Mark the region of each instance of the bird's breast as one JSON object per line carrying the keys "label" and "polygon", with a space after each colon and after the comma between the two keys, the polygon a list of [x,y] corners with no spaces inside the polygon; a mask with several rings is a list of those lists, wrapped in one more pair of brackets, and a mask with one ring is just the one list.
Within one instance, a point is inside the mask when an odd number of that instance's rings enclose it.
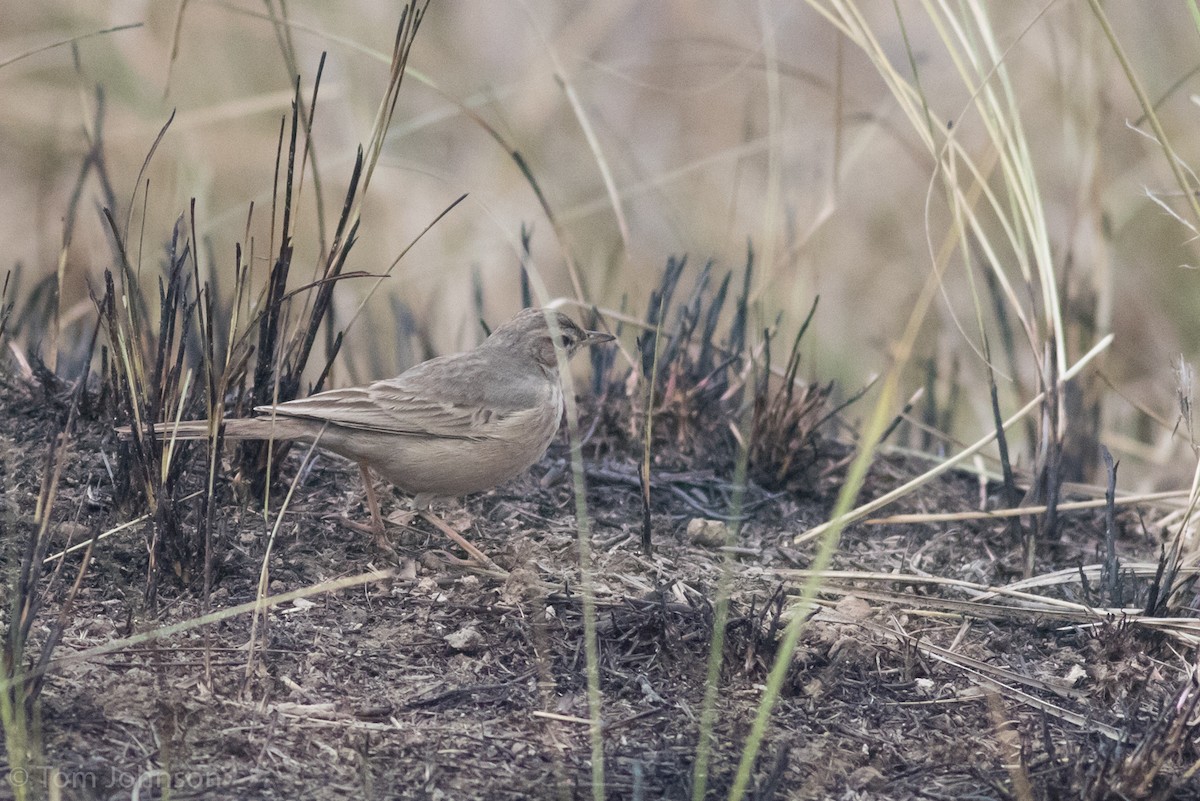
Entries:
{"label": "bird's breast", "polygon": [[545,401],[532,407],[507,414],[497,427],[497,436],[512,444],[514,452],[528,450],[536,453],[528,464],[531,464],[539,459],[555,436],[563,414],[563,397],[561,387],[555,382],[549,385]]}
{"label": "bird's breast", "polygon": [[475,427],[471,437],[448,437],[413,435],[384,435],[377,438],[369,454],[361,452],[352,456],[372,467],[383,477],[407,492],[438,497],[453,497],[489,489],[524,472],[541,458],[557,432],[563,410],[563,396],[560,386],[548,384],[541,401],[524,409],[491,412],[487,421]]}

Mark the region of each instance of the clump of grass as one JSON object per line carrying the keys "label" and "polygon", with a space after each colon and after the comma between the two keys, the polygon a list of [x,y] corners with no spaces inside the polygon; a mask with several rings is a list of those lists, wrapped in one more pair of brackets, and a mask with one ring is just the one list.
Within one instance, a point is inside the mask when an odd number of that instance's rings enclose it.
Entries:
{"label": "clump of grass", "polygon": [[[30,636],[46,599],[54,594],[64,579],[64,561],[60,560],[47,580],[43,581],[43,564],[54,537],[53,518],[59,486],[65,464],[72,456],[73,435],[81,398],[86,396],[87,372],[85,360],[85,372],[78,377],[68,412],[49,441],[36,508],[30,523],[19,523],[10,531],[5,521],[0,522],[0,530],[15,540],[21,527],[28,527],[15,576],[6,580],[8,606],[0,652],[0,724],[4,731],[9,776],[24,776],[28,781],[11,783],[15,796],[20,799],[49,792],[50,774],[45,770],[37,701],[44,685],[47,666],[70,620],[74,601],[88,571],[95,537],[89,540],[72,582],[46,635],[30,655]],[[4,464],[4,455],[0,453],[0,476],[9,476]],[[96,337],[93,332],[88,348],[95,348]],[[0,487],[0,494],[9,495],[8,487]],[[10,506],[5,498],[0,497],[0,506]],[[15,523],[20,519],[14,513],[11,518]]]}
{"label": "clump of grass", "polygon": [[194,366],[189,363],[185,338],[194,321],[197,303],[187,268],[191,247],[182,236],[182,224],[177,224],[166,250],[165,276],[160,281],[157,334],[149,334],[151,324],[123,243],[110,213],[108,218],[117,253],[119,281],[111,270],[106,271],[104,293],[96,302],[112,355],[104,380],[115,417],[131,421],[131,436],[126,447],[118,449],[118,475],[123,476],[115,494],[119,502],[145,502],[153,517],[148,529],[147,601],[154,601],[165,564],[187,580],[195,565],[197,551],[191,537],[183,536],[180,514],[176,505],[182,490],[181,479],[186,461],[186,444],[161,448],[153,423],[164,418],[180,419],[195,409],[193,386]]}
{"label": "clump of grass", "polygon": [[832,383],[821,385],[799,382],[797,375],[801,359],[801,342],[817,309],[815,301],[794,338],[780,379],[775,379],[771,370],[771,336],[764,336],[762,366],[754,393],[748,458],[752,477],[768,489],[796,492],[813,492],[817,484],[817,469],[820,463],[820,439],[818,432],[831,415],[829,399],[833,389]]}
{"label": "clump of grass", "polygon": [[687,265],[687,257],[669,258],[657,288],[651,292],[647,307],[646,324],[648,334],[639,340],[644,374],[651,375],[658,388],[659,401],[656,413],[669,423],[668,430],[677,444],[690,439],[699,426],[721,420],[724,416],[713,404],[736,407],[740,403],[744,386],[749,287],[753,272],[753,255],[750,251],[743,274],[741,291],[737,297],[725,340],[717,342],[720,319],[728,301],[732,272],[727,272],[714,292],[709,293],[714,264],[710,261],[702,268],[686,301],[676,304],[675,295]]}
{"label": "clump of grass", "polygon": [[[775,364],[772,347],[779,334],[779,321],[764,330],[758,344],[750,348],[749,292],[754,268],[754,252],[749,250],[739,289],[731,294],[733,272],[727,272],[713,290],[713,262],[702,267],[686,300],[675,300],[687,263],[686,258],[669,258],[658,287],[651,293],[645,320],[646,333],[638,339],[642,376],[654,378],[640,411],[644,437],[643,452],[649,454],[660,443],[663,451],[685,457],[689,465],[729,469],[742,449],[748,449],[748,476],[768,489],[811,489],[814,483],[813,469],[822,458],[820,430],[839,409],[831,408],[832,384],[814,386],[799,379],[802,340],[817,310],[815,302],[794,336],[782,366]],[[733,421],[739,420],[744,410],[750,413],[745,433],[739,433]],[[728,320],[722,325],[726,307],[732,307]],[[657,428],[653,437],[646,434],[652,423]]]}
{"label": "clump of grass", "polygon": [[[309,105],[304,105],[298,76],[290,117],[281,119],[276,161],[277,179],[271,207],[271,267],[255,297],[253,240],[236,248],[232,294],[224,298],[200,278],[194,209],[185,224],[181,217],[169,241],[156,307],[143,299],[124,235],[107,212],[118,266],[106,275],[105,293],[97,300],[112,355],[105,378],[115,420],[128,422],[132,436],[122,454],[137,485],[121,493],[122,500],[142,499],[154,515],[148,531],[147,597],[152,603],[162,576],[172,574],[188,583],[202,572],[207,578],[212,546],[216,483],[222,447],[222,423],[227,415],[249,415],[254,407],[289,400],[301,394],[311,364],[324,338],[323,362],[313,388],[318,391],[327,380],[346,331],[334,329],[331,312],[337,282],[366,275],[344,269],[357,238],[364,195],[388,129],[407,62],[424,10],[415,2],[405,6],[397,30],[389,83],[367,150],[359,149],[330,244],[318,257],[311,281],[294,288],[295,257],[293,231],[305,175],[315,154],[311,133],[325,58],[319,63]],[[206,488],[199,517],[204,536],[194,537],[195,525],[179,504],[187,469],[186,444],[160,440],[155,424],[204,416],[210,423]],[[253,494],[264,494],[272,479],[273,468],[291,444],[249,441],[240,443],[237,460]],[[255,213],[252,205],[246,222],[248,233]]]}
{"label": "clump of grass", "polygon": [[[326,332],[325,363],[315,384],[322,386],[345,333],[329,326],[332,292],[338,280],[363,274],[345,272],[346,259],[356,239],[363,194],[389,125],[404,68],[424,11],[414,2],[405,7],[399,24],[389,87],[373,135],[369,157],[360,149],[331,246],[322,255],[313,281],[297,289],[288,287],[292,256],[292,211],[311,149],[311,119],[316,106],[302,108],[298,78],[285,160],[281,153],[286,120],[281,123],[280,163],[287,169],[278,242],[265,290],[251,303],[253,252],[237,247],[233,296],[225,300],[200,277],[194,208],[177,220],[165,247],[156,303],[147,302],[140,283],[142,243],[131,249],[129,237],[136,197],[130,200],[128,214],[121,215],[109,189],[102,214],[113,245],[114,267],[104,273],[102,288],[91,293],[97,320],[83,351],[67,361],[58,360],[60,275],[50,275],[34,289],[20,313],[13,311],[13,271],[6,274],[0,297],[0,344],[17,328],[31,341],[47,343],[55,356],[46,367],[35,353],[20,364],[41,381],[42,392],[58,396],[68,386],[54,370],[79,365],[67,414],[49,447],[37,509],[11,588],[0,659],[0,713],[10,770],[41,766],[36,704],[54,651],[70,619],[73,601],[87,573],[95,538],[89,541],[73,583],[32,659],[29,654],[29,637],[44,600],[63,576],[63,558],[45,583],[41,573],[54,536],[52,513],[63,466],[71,455],[72,433],[80,412],[94,402],[89,378],[100,331],[106,342],[99,355],[99,405],[111,421],[129,424],[130,438],[117,451],[115,499],[120,506],[148,506],[145,598],[153,607],[163,578],[171,575],[188,584],[204,569],[206,592],[209,587],[217,469],[220,463],[221,423],[227,405],[241,412],[255,404],[275,402],[298,394],[321,333]],[[189,467],[184,444],[160,438],[156,424],[204,414],[212,421],[206,491],[201,493],[203,537],[195,537],[195,519],[182,503]],[[94,170],[108,189],[101,124],[98,120],[67,223],[72,227],[84,176]],[[171,126],[165,123],[142,165],[142,174]],[[14,792],[22,798],[39,788],[14,783]],[[148,204],[150,187],[138,176],[136,184]],[[28,770],[29,777],[46,777],[43,770]],[[102,96],[98,95],[97,116],[102,116]]]}
{"label": "clump of grass", "polygon": [[[655,489],[654,470],[660,458],[683,458],[688,470],[704,464],[724,473],[732,468],[733,480],[726,517],[730,520],[726,544],[735,546],[746,511],[745,495],[748,477],[765,486],[790,489],[811,488],[813,471],[819,460],[820,427],[833,415],[829,403],[833,385],[811,386],[798,380],[802,340],[816,310],[815,303],[794,337],[783,367],[772,365],[771,344],[777,334],[778,323],[764,332],[760,345],[750,348],[750,289],[755,255],[749,250],[740,290],[731,296],[733,274],[729,271],[712,290],[713,262],[704,265],[685,300],[675,300],[686,271],[686,258],[669,258],[657,288],[651,293],[644,325],[646,333],[638,341],[643,388],[635,417],[642,428],[642,459],[639,469],[643,518],[643,549],[649,550],[650,499]],[[728,552],[715,591],[705,691],[698,727],[698,745],[692,780],[693,798],[705,797],[713,753],[711,742],[722,675],[728,658],[725,640],[729,624],[733,564]],[[738,655],[746,663],[774,656],[782,601],[777,601],[769,624],[759,620],[769,632],[770,644],[749,645]],[[724,310],[733,305],[724,340],[718,340]],[[783,649],[793,648],[798,627],[791,625]],[[786,755],[782,755],[777,770],[786,765]]]}

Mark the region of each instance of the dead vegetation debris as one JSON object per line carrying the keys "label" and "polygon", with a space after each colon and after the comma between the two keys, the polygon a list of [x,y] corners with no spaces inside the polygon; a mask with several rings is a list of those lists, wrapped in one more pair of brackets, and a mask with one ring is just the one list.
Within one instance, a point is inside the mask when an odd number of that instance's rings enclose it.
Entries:
{"label": "dead vegetation debris", "polygon": [[[52,664],[38,708],[46,761],[71,776],[153,784],[152,771],[169,771],[176,798],[235,791],[242,797],[550,798],[587,796],[589,760],[580,596],[573,582],[575,555],[568,482],[555,476],[555,450],[529,476],[468,501],[462,513],[481,542],[558,588],[549,592],[515,578],[508,585],[440,569],[278,608],[267,620],[256,660],[247,660],[247,616],[87,661]],[[827,501],[764,492],[734,556],[738,563],[719,699],[712,797],[727,789],[787,615],[811,614],[754,776],[758,797],[861,798],[1017,797],[1009,761],[1015,754],[1038,798],[1194,797],[1196,692],[1170,640],[1119,626],[1085,630],[1021,620],[927,617],[901,603],[871,600],[865,587],[808,614],[790,607],[781,571],[806,557],[789,549],[790,535],[827,514]],[[667,488],[654,492],[655,555],[639,554],[637,486],[597,476],[588,499],[597,519],[598,621],[609,797],[688,797],[721,550],[697,547],[685,535],[695,507]],[[353,471],[329,457],[312,464],[271,559],[272,594],[372,567],[380,558],[363,536],[340,525],[339,516],[362,514]],[[78,596],[56,657],[201,613],[196,584],[166,584],[156,613],[144,605],[147,541],[136,529],[106,540]],[[1002,526],[862,526],[849,530],[837,565],[843,569],[913,569],[1003,583],[1018,572],[1021,552]],[[35,474],[60,411],[35,397],[42,390],[8,383],[0,394],[5,417],[20,423],[4,435],[4,570],[10,575],[38,492]],[[78,526],[108,528],[128,518],[103,491],[104,462],[114,446],[107,420],[80,420],[54,519],[55,547],[79,540]],[[266,538],[262,518],[221,480],[222,558],[213,577],[210,608],[253,600]],[[1101,516],[1070,518],[1054,558],[1084,560],[1103,530]],[[590,446],[609,471],[630,471],[637,458],[618,431],[599,426]],[[954,476],[912,505],[968,507],[979,495],[975,482]],[[1002,679],[968,668],[978,662],[1030,677],[1020,690],[1045,703],[1041,709],[997,688]],[[878,464],[875,491],[901,479],[914,468],[887,458]],[[399,546],[417,553],[430,535],[398,534]],[[68,788],[67,798],[112,797],[101,788]],[[61,585],[44,600],[49,617],[66,596]],[[1152,550],[1151,544],[1126,537],[1125,550]],[[940,660],[933,647],[953,652],[959,661]],[[184,505],[185,522],[201,513]]]}

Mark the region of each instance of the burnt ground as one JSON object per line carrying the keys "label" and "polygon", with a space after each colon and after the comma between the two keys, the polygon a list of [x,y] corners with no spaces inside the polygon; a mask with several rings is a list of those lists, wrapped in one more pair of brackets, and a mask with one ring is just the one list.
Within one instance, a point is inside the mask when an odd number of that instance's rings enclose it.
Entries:
{"label": "burnt ground", "polygon": [[[99,542],[34,709],[42,743],[28,787],[49,778],[71,799],[165,796],[161,771],[171,774],[170,798],[590,798],[590,748],[574,500],[562,441],[529,474],[445,514],[513,575],[507,582],[453,567],[427,553],[448,546],[425,522],[392,530],[392,542],[409,561],[390,579],[280,605],[256,626],[248,614],[83,659],[65,659],[90,647],[254,600],[269,538],[258,504],[241,498],[245,483],[225,472],[218,483],[208,600],[201,573],[182,564],[168,566],[152,606],[146,597],[149,525],[135,526]],[[753,776],[751,798],[1200,798],[1200,787],[1183,773],[1198,757],[1193,728],[1170,711],[1190,699],[1189,648],[1166,636],[1110,620],[1088,629],[1048,616],[931,611],[929,601],[967,599],[952,587],[844,580],[828,585],[791,661]],[[651,517],[655,552],[642,555],[636,445],[619,408],[607,408],[585,449],[596,580],[606,788],[609,798],[689,798],[722,552],[690,540],[688,521],[725,510],[727,473],[703,464],[655,490]],[[726,797],[770,667],[800,582],[793,570],[810,564],[816,544],[792,545],[791,537],[826,519],[842,475],[839,449],[830,447],[806,488],[774,495],[752,486],[747,496],[749,515],[734,554],[732,609],[721,676],[709,797]],[[395,565],[364,536],[339,518],[367,519],[354,467],[322,455],[305,471],[267,561],[271,595]],[[832,567],[848,571],[944,576],[1000,586],[1020,576],[1021,543],[1001,524],[966,522],[929,525],[855,525],[846,531]],[[8,379],[0,393],[3,539],[6,614],[63,405]],[[52,524],[54,549],[138,517],[144,508],[116,508],[110,470],[120,463],[110,422],[84,414],[64,466]],[[1090,512],[1064,516],[1062,538],[1041,550],[1037,573],[1095,563],[1103,540],[1103,515]],[[47,566],[39,585],[44,599],[24,658],[34,660],[67,595],[80,559],[79,552]],[[981,493],[977,478],[954,474],[887,511],[976,510]],[[882,456],[863,494],[873,498],[919,472],[922,464]],[[1125,560],[1155,560],[1160,549],[1134,516],[1123,521],[1119,550]],[[182,497],[204,485],[204,454],[196,447],[176,494]],[[200,501],[182,501],[185,539],[201,540]],[[1037,591],[1086,603],[1093,589],[1077,581]],[[278,508],[303,454],[291,452],[271,501]],[[658,452],[662,476],[690,467],[667,443]]]}

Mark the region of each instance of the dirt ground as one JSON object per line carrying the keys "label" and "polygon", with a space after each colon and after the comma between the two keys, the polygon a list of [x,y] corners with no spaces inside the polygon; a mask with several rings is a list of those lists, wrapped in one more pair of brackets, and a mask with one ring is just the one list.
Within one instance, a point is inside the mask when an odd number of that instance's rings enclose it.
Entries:
{"label": "dirt ground", "polygon": [[[449,544],[423,521],[390,532],[401,566],[340,519],[367,519],[356,469],[335,457],[319,456],[304,473],[267,559],[271,595],[395,566],[396,577],[279,606],[257,625],[247,614],[89,659],[65,659],[89,647],[254,600],[270,535],[258,504],[239,498],[237,478],[225,473],[218,482],[210,598],[194,572],[163,579],[154,608],[146,603],[148,525],[134,526],[99,543],[36,706],[44,752],[25,781],[55,783],[64,798],[316,798],[507,799],[590,798],[591,757],[575,508],[564,440],[524,477],[442,511],[512,575],[506,582],[450,565],[430,553]],[[1188,650],[1172,639],[1111,621],[1091,629],[1016,612],[989,617],[928,611],[923,599],[968,599],[951,586],[897,584],[830,582],[798,645],[753,775],[751,797],[762,799],[1200,798],[1200,784],[1183,776],[1198,756],[1194,729],[1171,716],[1190,690]],[[682,474],[687,458],[663,448],[652,498],[653,555],[642,554],[637,442],[621,426],[622,408],[606,408],[584,449],[597,595],[605,779],[608,798],[689,798],[722,553],[689,537],[688,523],[727,511],[728,485],[719,460]],[[815,544],[793,545],[791,537],[826,519],[842,476],[844,449],[830,448],[803,492],[747,491],[748,519],[733,555],[733,605],[722,669],[709,797],[725,798],[800,582],[793,571],[812,562]],[[847,571],[915,574],[1003,585],[1020,576],[1021,548],[1006,526],[994,523],[853,526],[845,532],[833,568]],[[0,391],[2,570],[15,577],[29,536],[50,442],[66,410],[64,399],[9,379]],[[56,546],[75,543],[145,512],[115,507],[110,474],[117,446],[109,421],[85,412],[64,471],[53,517]],[[1103,536],[1102,513],[1065,515],[1062,539],[1041,551],[1038,573],[1096,563]],[[976,510],[982,489],[973,477],[953,474],[889,511]],[[67,594],[81,554],[75,552],[56,579],[49,563],[40,586],[48,589],[26,656],[32,660]],[[874,498],[925,467],[897,456],[879,459],[863,495]],[[1160,545],[1130,515],[1118,546],[1124,559],[1154,561]],[[195,447],[178,496],[204,486],[204,449]],[[278,509],[304,454],[289,454],[270,508]],[[1089,588],[1076,581],[1043,591],[1087,603]],[[200,537],[200,502],[180,501]],[[990,671],[997,667],[1024,678],[1019,688]],[[912,600],[903,604],[877,594],[884,586]],[[403,501],[389,496],[385,511],[403,511]],[[583,408],[585,430],[598,412]]]}

